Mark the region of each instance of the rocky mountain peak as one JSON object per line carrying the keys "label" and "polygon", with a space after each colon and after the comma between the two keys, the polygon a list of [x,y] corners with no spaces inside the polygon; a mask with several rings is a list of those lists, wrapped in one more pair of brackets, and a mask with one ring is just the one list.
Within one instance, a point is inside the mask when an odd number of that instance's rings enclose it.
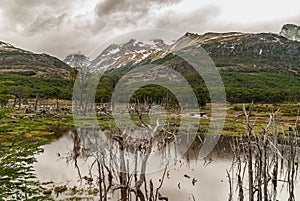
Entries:
{"label": "rocky mountain peak", "polygon": [[189,32],[186,32],[184,36],[187,37],[196,36],[200,36],[198,34]]}
{"label": "rocky mountain peak", "polygon": [[110,53],[120,49],[120,45],[118,44],[113,44],[109,45],[105,50],[103,50],[102,54],[105,54],[106,55]]}
{"label": "rocky mountain peak", "polygon": [[160,48],[161,49],[165,50],[169,48],[169,45],[165,44],[165,42],[161,39],[154,39],[153,41],[156,47]]}
{"label": "rocky mountain peak", "polygon": [[31,53],[31,52],[18,48],[8,43],[1,41],[0,42],[0,52],[14,52]]}
{"label": "rocky mountain peak", "polygon": [[229,71],[260,72],[270,71],[275,72],[283,72],[294,73],[299,71],[299,64],[300,43],[294,40],[300,39],[300,28],[295,25],[284,25],[280,34],[270,33],[249,33],[233,32],[219,33],[211,32],[199,34],[188,32],[183,36],[175,41],[171,44],[167,44],[161,39],[140,40],[132,39],[119,44],[111,44],[92,61],[90,66],[92,71],[104,70],[112,70],[121,69],[121,71],[130,69],[138,65],[142,65],[153,62],[165,62],[174,66],[179,65],[184,66],[187,64],[181,64],[179,60],[170,61],[167,57],[169,54],[183,49],[193,51],[197,47],[203,48],[212,58],[220,70]]}
{"label": "rocky mountain peak", "polygon": [[123,48],[125,51],[129,51],[127,50],[131,51],[136,49],[139,48],[139,42],[137,40],[133,39],[132,39],[126,43],[122,46],[122,50]]}
{"label": "rocky mountain peak", "polygon": [[109,46],[104,50],[101,53],[98,57],[92,61],[92,66],[96,66],[95,70],[101,68],[112,69],[130,65],[135,65],[146,59],[150,57],[154,57],[165,52],[169,49],[169,45],[165,44],[164,40],[158,39],[154,39],[147,41],[139,41],[135,39],[131,39],[125,43],[119,44],[113,44]]}
{"label": "rocky mountain peak", "polygon": [[88,57],[87,57],[79,52],[80,53],[75,53],[67,56],[64,60],[65,63],[74,68],[77,68],[81,66],[88,66],[90,62],[89,61]]}
{"label": "rocky mountain peak", "polygon": [[282,36],[283,36],[291,40],[300,41],[300,26],[299,26],[292,24],[285,24],[282,28],[279,34]]}
{"label": "rocky mountain peak", "polygon": [[11,44],[3,42],[0,41],[0,47],[1,49],[6,48],[13,48],[13,46]]}

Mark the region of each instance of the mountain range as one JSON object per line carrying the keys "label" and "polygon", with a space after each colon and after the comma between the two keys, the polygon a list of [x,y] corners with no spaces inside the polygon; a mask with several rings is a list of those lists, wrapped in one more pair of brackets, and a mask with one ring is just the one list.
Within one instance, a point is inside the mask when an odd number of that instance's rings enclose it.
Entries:
{"label": "mountain range", "polygon": [[[83,67],[88,68],[93,72],[105,70],[106,74],[99,84],[96,94],[96,101],[101,102],[110,101],[110,97],[115,85],[124,74],[139,65],[150,64],[162,64],[175,70],[182,74],[190,84],[203,102],[210,101],[205,84],[199,74],[194,72],[192,66],[172,52],[179,50],[193,56],[195,47],[202,47],[212,59],[220,72],[225,88],[228,101],[232,103],[239,102],[256,102],[275,103],[287,101],[300,102],[300,41],[300,28],[294,25],[286,24],[279,33],[242,33],[238,32],[197,34],[188,32],[181,37],[171,43],[158,39],[147,41],[129,40],[125,43],[111,44],[92,60],[80,53],[72,54],[66,57],[65,62],[46,54],[38,54],[15,47],[7,43],[0,42],[0,79],[4,81],[14,81],[8,86],[12,89],[20,86],[27,90],[28,97],[34,97],[38,94],[45,98],[52,98],[71,99],[74,78],[79,68]],[[161,88],[149,87],[141,90],[143,94],[154,94],[162,100],[165,92]],[[190,46],[185,46],[186,42],[191,40],[195,42]]]}
{"label": "mountain range", "polygon": [[73,69],[82,66],[92,66],[92,71],[96,71],[103,68],[108,71],[117,73],[120,72],[124,73],[127,70],[137,65],[145,64],[154,62],[172,66],[180,71],[188,71],[187,63],[175,57],[170,56],[171,51],[187,38],[192,39],[208,53],[213,60],[216,66],[220,71],[231,72],[263,72],[286,73],[298,75],[300,71],[300,35],[300,29],[297,25],[286,24],[282,28],[279,34],[271,33],[242,33],[238,32],[220,33],[207,33],[200,35],[188,32],[172,44],[166,44],[162,39],[156,39],[149,41],[139,41],[132,39],[125,43],[121,44],[111,44],[105,49],[93,60],[80,53],[68,55],[63,62],[56,58],[45,54],[36,54],[32,52],[15,47],[7,43],[0,42],[0,74],[19,74],[29,76],[59,78],[70,79]]}
{"label": "mountain range", "polygon": [[184,61],[178,62],[178,58],[170,57],[172,50],[187,38],[191,39],[204,49],[211,57],[220,71],[233,72],[270,72],[296,74],[300,73],[300,41],[300,28],[294,25],[284,25],[279,34],[271,33],[242,33],[238,32],[220,33],[207,33],[200,35],[188,32],[182,37],[172,44],[166,44],[162,39],[157,39],[150,41],[139,41],[132,39],[123,44],[112,44],[103,51],[95,59],[91,61],[82,54],[73,54],[66,57],[65,62],[73,67],[78,67],[78,63],[83,62],[86,66],[90,66],[92,71],[96,71],[102,68],[109,71],[118,72],[123,72],[137,65],[157,62],[169,65],[176,66],[177,70],[183,71],[187,70],[182,66],[187,66]]}

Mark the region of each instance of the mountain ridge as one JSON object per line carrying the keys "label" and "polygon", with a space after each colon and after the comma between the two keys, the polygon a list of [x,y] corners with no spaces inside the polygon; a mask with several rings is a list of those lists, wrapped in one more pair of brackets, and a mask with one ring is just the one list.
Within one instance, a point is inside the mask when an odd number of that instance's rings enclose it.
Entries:
{"label": "mountain ridge", "polygon": [[[194,41],[206,51],[215,63],[217,68],[222,71],[233,72],[263,72],[290,73],[299,75],[300,71],[300,42],[296,40],[291,40],[279,34],[273,33],[252,33],[232,32],[220,33],[210,32],[203,34],[199,34],[186,32],[186,34],[179,38],[173,44],[167,45],[161,39],[159,44],[163,44],[163,48],[149,45],[142,42],[132,39],[122,44],[112,44],[100,53],[90,64],[93,72],[103,68],[110,71],[125,71],[120,69],[131,68],[136,65],[157,62],[161,64],[184,65],[183,63],[179,64],[175,61],[167,60],[166,57],[175,49],[180,47],[180,43],[186,39],[190,39]],[[184,70],[182,66],[179,69]],[[166,62],[161,62],[163,60]]]}
{"label": "mountain ridge", "polygon": [[22,75],[39,77],[52,78],[59,78],[70,79],[73,69],[62,61],[57,58],[44,53],[39,54],[26,50],[16,47],[8,43],[0,41],[0,74],[18,74]]}
{"label": "mountain ridge", "polygon": [[[139,65],[150,64],[164,65],[178,71],[188,82],[192,86],[201,102],[209,102],[209,95],[204,82],[200,75],[183,59],[172,52],[184,50],[187,54],[193,54],[193,48],[202,47],[211,57],[220,73],[223,80],[227,98],[229,103],[248,102],[275,103],[287,101],[296,102],[300,100],[299,90],[300,86],[299,66],[300,58],[300,42],[287,39],[279,34],[269,33],[243,33],[237,32],[196,34],[188,32],[170,44],[158,39],[150,41],[138,41],[133,39],[119,44],[112,44],[99,54],[94,66],[99,62],[99,66],[107,66],[106,72],[101,79],[97,88],[96,101],[101,102],[109,102],[115,85],[122,76],[132,69]],[[28,97],[35,98],[37,93],[44,98],[55,97],[58,93],[62,99],[70,99],[72,95],[72,89],[75,79],[67,80],[72,71],[76,76],[74,68],[81,66],[90,68],[93,61],[89,61],[89,58],[80,53],[72,54],[65,60],[66,64],[56,58],[43,54],[35,54],[2,42],[0,46],[0,76],[3,81],[14,81],[11,88],[22,86],[28,90]],[[141,88],[142,95],[153,94],[157,97],[164,98],[164,90],[153,86]],[[196,42],[189,46],[185,46],[192,38]],[[48,79],[48,77],[53,78],[59,77],[67,79]],[[6,73],[2,69],[11,70]]]}

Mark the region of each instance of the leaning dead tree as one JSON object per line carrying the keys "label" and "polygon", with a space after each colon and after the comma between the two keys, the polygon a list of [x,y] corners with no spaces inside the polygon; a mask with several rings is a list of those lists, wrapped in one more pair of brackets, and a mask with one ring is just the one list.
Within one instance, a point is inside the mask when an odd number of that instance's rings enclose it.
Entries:
{"label": "leaning dead tree", "polygon": [[[299,147],[298,132],[298,117],[295,126],[288,131],[285,136],[278,137],[278,128],[276,122],[276,116],[279,111],[269,114],[269,118],[264,127],[257,132],[256,120],[250,120],[252,105],[251,103],[248,112],[244,106],[246,136],[242,136],[234,139],[231,145],[234,157],[231,169],[227,174],[230,190],[228,200],[234,200],[235,196],[240,201],[246,200],[253,201],[255,200],[260,201],[277,201],[278,191],[278,187],[287,187],[288,197],[287,196],[288,201],[295,201],[295,182],[297,177],[299,157],[298,151]],[[234,191],[234,185],[237,189]]]}

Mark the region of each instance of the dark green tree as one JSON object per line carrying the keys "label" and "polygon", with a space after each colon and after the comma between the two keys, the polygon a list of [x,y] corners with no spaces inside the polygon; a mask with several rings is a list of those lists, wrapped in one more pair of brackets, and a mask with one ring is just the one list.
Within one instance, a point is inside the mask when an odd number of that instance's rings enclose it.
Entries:
{"label": "dark green tree", "polygon": [[51,198],[42,194],[44,189],[43,184],[38,181],[34,172],[33,165],[36,161],[35,155],[42,151],[40,143],[35,144],[31,144],[15,145],[14,143],[10,146],[0,146],[0,200],[28,200],[32,201],[47,200],[51,200]]}
{"label": "dark green tree", "polygon": [[7,82],[1,82],[0,80],[0,107],[2,108],[6,106],[9,100],[9,99],[13,97],[10,92],[10,91],[7,86],[10,82],[6,81]]}

